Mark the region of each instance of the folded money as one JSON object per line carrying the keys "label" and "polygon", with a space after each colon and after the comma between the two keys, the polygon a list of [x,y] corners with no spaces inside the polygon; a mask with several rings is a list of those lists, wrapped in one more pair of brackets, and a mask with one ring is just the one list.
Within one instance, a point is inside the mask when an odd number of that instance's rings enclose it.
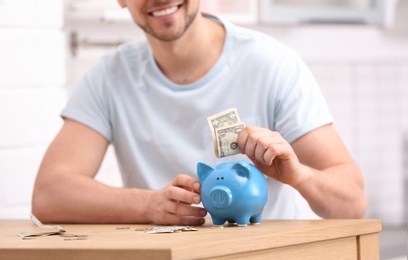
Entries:
{"label": "folded money", "polygon": [[216,114],[208,117],[207,120],[213,137],[214,149],[216,157],[220,158],[240,153],[239,152],[238,145],[238,136],[241,131],[245,126],[245,122],[241,122],[238,114],[236,108],[231,108]]}
{"label": "folded money", "polygon": [[139,234],[149,234],[166,233],[172,233],[186,231],[197,231],[197,229],[191,226],[158,226],[160,227],[155,227],[149,228]]}
{"label": "folded money", "polygon": [[63,233],[67,231],[60,226],[56,226],[58,225],[53,226],[45,225],[40,221],[31,213],[30,213],[29,217],[34,224],[40,228],[47,230],[50,230],[51,228],[51,231],[36,232],[21,232],[17,235],[24,238],[31,237],[47,236],[54,235],[58,235]]}

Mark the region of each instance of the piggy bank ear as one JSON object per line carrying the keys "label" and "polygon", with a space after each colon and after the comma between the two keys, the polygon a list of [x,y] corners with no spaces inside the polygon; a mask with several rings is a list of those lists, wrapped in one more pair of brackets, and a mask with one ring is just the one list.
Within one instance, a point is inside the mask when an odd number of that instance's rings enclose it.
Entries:
{"label": "piggy bank ear", "polygon": [[199,162],[197,165],[197,172],[199,180],[202,183],[206,178],[209,174],[210,173],[216,169],[214,167],[210,165],[205,163]]}
{"label": "piggy bank ear", "polygon": [[239,160],[241,161],[236,162],[232,168],[236,170],[238,173],[242,175],[248,179],[250,179],[251,175],[251,171],[250,166],[247,162]]}

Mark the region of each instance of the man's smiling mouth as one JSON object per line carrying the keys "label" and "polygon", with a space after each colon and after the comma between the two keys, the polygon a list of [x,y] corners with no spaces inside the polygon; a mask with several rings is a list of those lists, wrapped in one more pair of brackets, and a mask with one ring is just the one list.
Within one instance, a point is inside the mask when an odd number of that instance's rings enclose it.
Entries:
{"label": "man's smiling mouth", "polygon": [[179,8],[181,6],[172,6],[174,7],[169,7],[169,8],[157,11],[152,12],[151,15],[155,17],[161,17],[175,13]]}

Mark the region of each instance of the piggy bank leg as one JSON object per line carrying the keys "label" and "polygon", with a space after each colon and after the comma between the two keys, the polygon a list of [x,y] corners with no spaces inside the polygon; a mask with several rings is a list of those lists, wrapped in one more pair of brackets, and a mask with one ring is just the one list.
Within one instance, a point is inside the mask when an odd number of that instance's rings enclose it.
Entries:
{"label": "piggy bank leg", "polygon": [[212,221],[214,226],[223,226],[225,222],[225,220],[223,219],[218,218],[214,217],[212,217]]}
{"label": "piggy bank leg", "polygon": [[258,224],[260,223],[262,214],[261,213],[259,214],[254,215],[249,219],[251,220],[249,220],[251,224]]}
{"label": "piggy bank leg", "polygon": [[238,226],[247,226],[248,222],[249,222],[250,216],[241,216],[237,218],[237,222]]}

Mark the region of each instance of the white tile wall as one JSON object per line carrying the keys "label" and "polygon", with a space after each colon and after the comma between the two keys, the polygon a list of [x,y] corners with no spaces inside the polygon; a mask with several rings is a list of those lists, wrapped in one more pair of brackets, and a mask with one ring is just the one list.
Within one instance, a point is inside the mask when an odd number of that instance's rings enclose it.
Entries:
{"label": "white tile wall", "polygon": [[33,146],[50,143],[51,139],[60,128],[62,121],[59,116],[59,114],[66,100],[66,93],[61,86],[58,88],[54,87],[36,87],[31,86],[20,88],[16,87],[10,88],[0,88],[0,122],[2,122],[2,126],[0,129],[0,149],[12,149],[18,147]]}
{"label": "white tile wall", "polygon": [[1,124],[0,131],[0,218],[27,218],[31,208],[31,196],[36,174],[45,150],[61,126],[62,121],[58,114],[65,103],[67,94],[63,87],[65,80],[65,38],[62,28],[63,15],[62,10],[62,0],[0,0],[0,120]]}
{"label": "white tile wall", "polygon": [[65,56],[65,38],[63,32],[57,29],[46,29],[42,28],[38,29],[26,28],[0,28],[0,68],[2,72],[0,79],[0,87],[25,86],[37,87],[46,84],[52,84],[59,88],[65,81],[65,68],[64,64]]}
{"label": "white tile wall", "polygon": [[[401,77],[401,83],[400,81],[401,89],[400,101],[402,104],[402,109],[401,116],[402,114],[401,123],[403,128],[405,132],[406,138],[408,138],[408,87],[408,66],[407,64],[403,64],[400,69]],[[408,175],[408,170],[407,173]]]}
{"label": "white tile wall", "polygon": [[0,26],[13,27],[13,28],[20,27],[48,27],[61,28],[63,21],[63,0],[0,0]]}

